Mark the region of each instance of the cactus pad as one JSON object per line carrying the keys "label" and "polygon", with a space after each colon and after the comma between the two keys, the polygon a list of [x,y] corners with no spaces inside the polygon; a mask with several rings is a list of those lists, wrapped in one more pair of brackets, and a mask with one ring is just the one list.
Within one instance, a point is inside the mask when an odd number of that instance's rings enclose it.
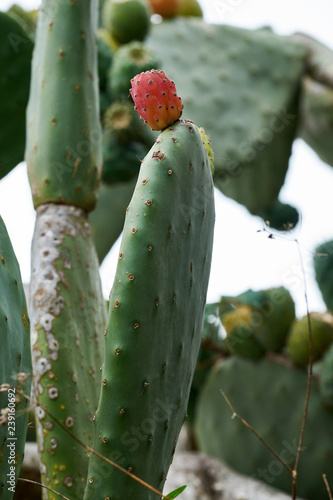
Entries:
{"label": "cactus pad", "polygon": [[[207,154],[196,126],[189,122],[178,122],[162,132],[142,163],[136,187],[127,212],[114,284],[110,296],[109,317],[105,334],[105,358],[102,375],[103,381],[100,403],[96,413],[94,449],[116,462],[160,491],[163,487],[181,426],[185,418],[189,392],[201,339],[201,331],[211,258],[214,217],[213,187],[211,171]],[[122,473],[91,455],[85,499],[110,498],[119,500],[125,497],[141,500],[157,500],[158,496]]]}
{"label": "cactus pad", "polygon": [[[147,41],[148,46],[155,50],[162,62],[162,68],[169,77],[175,80],[184,105],[184,117],[201,124],[212,141],[215,155],[215,165],[214,184],[225,194],[242,203],[251,211],[269,208],[276,199],[285,178],[297,123],[299,94],[301,78],[305,70],[306,51],[302,46],[286,37],[279,36],[266,29],[253,31],[222,25],[207,24],[197,18],[179,17],[154,26]],[[193,50],[193,40],[196,41],[197,50]]]}
{"label": "cactus pad", "polygon": [[29,401],[23,395],[30,396],[32,373],[30,347],[30,327],[25,298],[19,266],[10,241],[4,222],[0,216],[0,336],[1,352],[0,375],[0,408],[1,412],[0,419],[0,498],[8,500],[13,498],[16,484],[22,463],[28,423],[28,411]]}

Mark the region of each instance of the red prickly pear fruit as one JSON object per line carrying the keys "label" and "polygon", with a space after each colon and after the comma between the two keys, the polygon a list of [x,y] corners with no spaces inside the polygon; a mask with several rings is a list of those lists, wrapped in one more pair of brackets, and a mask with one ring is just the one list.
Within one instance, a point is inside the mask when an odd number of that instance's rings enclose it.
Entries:
{"label": "red prickly pear fruit", "polygon": [[152,129],[156,131],[162,130],[173,123],[181,117],[183,106],[181,98],[177,94],[176,88],[174,82],[167,78],[164,71],[152,69],[154,70],[144,72],[134,77],[131,81],[132,86],[130,93],[135,104],[135,108],[139,114]]}
{"label": "red prickly pear fruit", "polygon": [[176,17],[179,7],[179,0],[149,0],[150,5],[154,13],[166,18]]}

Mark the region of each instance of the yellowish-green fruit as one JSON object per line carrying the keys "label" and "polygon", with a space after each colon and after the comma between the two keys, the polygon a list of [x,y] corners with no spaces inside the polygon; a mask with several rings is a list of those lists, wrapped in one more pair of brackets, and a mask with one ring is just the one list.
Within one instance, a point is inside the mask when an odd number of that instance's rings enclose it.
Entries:
{"label": "yellowish-green fruit", "polygon": [[197,1],[198,0],[179,0],[179,6],[178,8],[177,15],[182,16],[186,16],[203,17],[202,9]]}
{"label": "yellowish-green fruit", "polygon": [[[294,322],[289,333],[287,340],[287,352],[294,363],[297,365],[305,367],[309,361],[309,332],[307,315]],[[320,359],[322,355],[333,341],[333,316],[329,313],[311,313],[310,316],[311,320],[312,342],[312,357],[313,361]]]}

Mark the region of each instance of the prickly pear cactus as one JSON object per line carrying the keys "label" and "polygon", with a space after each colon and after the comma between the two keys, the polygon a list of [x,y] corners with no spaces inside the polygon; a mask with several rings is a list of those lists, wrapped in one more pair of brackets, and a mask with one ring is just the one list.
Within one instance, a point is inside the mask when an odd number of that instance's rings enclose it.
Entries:
{"label": "prickly pear cactus", "polygon": [[[95,419],[95,436],[94,449],[161,491],[163,487],[181,426],[185,418],[190,388],[201,338],[201,331],[211,258],[214,216],[213,186],[209,161],[198,130],[191,122],[178,122],[163,131],[143,162],[134,193],[127,212],[115,280],[110,296],[109,317],[105,333],[105,358],[102,374],[102,393]],[[154,500],[159,497],[122,473],[91,455],[85,499],[106,498],[118,499],[129,498]]]}
{"label": "prickly pear cactus", "polygon": [[[179,17],[154,26],[146,44],[156,51],[163,63],[162,68],[176,83],[184,104],[184,117],[192,119],[204,127],[214,146],[215,160],[214,184],[226,195],[245,205],[252,212],[267,209],[274,203],[284,182],[297,124],[299,95],[301,78],[305,70],[306,49],[288,38],[279,36],[267,29],[252,31],[228,26],[206,24],[199,19]],[[199,50],[192,50],[194,38]]]}
{"label": "prickly pear cactus", "polygon": [[30,396],[32,373],[30,347],[30,327],[25,298],[19,267],[4,222],[0,216],[0,336],[1,352],[0,377],[0,498],[7,500],[13,498],[23,458],[24,447],[27,433],[29,400],[23,396]]}
{"label": "prickly pear cactus", "polygon": [[29,89],[31,69],[30,69],[33,46],[32,42],[25,30],[13,19],[5,13],[0,12],[0,64],[3,69],[2,75],[0,79],[0,122],[6,125],[1,127],[0,142],[0,179],[6,175],[10,170],[23,160],[25,143],[26,124],[25,123],[25,113],[29,95]]}
{"label": "prickly pear cactus", "polygon": [[[240,472],[265,481],[271,485],[290,493],[292,480],[290,474],[259,440],[238,419],[232,419],[232,414],[221,393],[222,389],[238,414],[251,424],[255,429],[275,450],[290,467],[294,465],[304,408],[307,375],[304,371],[291,367],[286,360],[280,362],[278,358],[264,359],[258,361],[246,360],[235,356],[217,363],[211,372],[197,402],[195,429],[199,449],[226,462]],[[311,394],[302,455],[297,476],[297,493],[300,497],[315,500],[323,500],[327,492],[321,475],[326,472],[328,481],[332,481],[333,446],[331,440],[326,438],[333,433],[333,408],[323,408],[320,393],[313,382]]]}

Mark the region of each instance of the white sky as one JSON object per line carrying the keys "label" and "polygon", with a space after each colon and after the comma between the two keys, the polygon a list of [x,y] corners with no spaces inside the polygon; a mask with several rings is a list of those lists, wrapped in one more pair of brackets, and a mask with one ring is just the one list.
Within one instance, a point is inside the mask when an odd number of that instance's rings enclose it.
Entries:
{"label": "white sky", "polygon": [[[290,240],[291,236],[275,239],[268,239],[267,234],[256,232],[263,227],[260,219],[249,216],[246,209],[216,191],[216,215],[215,238],[211,276],[207,301],[218,300],[221,295],[237,294],[249,288],[260,289],[272,286],[285,286],[290,290],[296,303],[298,315],[305,314],[304,290],[299,257],[295,243]],[[311,149],[301,139],[294,142],[293,153],[286,181],[279,198],[298,208],[302,215],[302,222],[294,233],[301,244],[308,287],[310,310],[326,310],[313,276],[312,253],[315,247],[322,242],[333,238],[333,198],[332,194],[333,180],[333,168],[322,163]],[[310,34],[333,49],[333,2],[329,0],[281,0],[277,1],[251,0],[200,0],[206,20],[210,22],[219,22],[249,28],[269,25],[279,34],[287,35],[299,30]],[[0,182],[0,212],[5,222],[21,267],[23,282],[28,282],[30,278],[30,247],[35,219],[25,165],[22,164]],[[104,295],[108,296],[113,281],[118,251],[117,243],[101,268]],[[16,0],[16,3],[27,9],[36,8],[41,4],[39,0]],[[10,0],[0,0],[0,9],[5,10],[14,2]]]}

